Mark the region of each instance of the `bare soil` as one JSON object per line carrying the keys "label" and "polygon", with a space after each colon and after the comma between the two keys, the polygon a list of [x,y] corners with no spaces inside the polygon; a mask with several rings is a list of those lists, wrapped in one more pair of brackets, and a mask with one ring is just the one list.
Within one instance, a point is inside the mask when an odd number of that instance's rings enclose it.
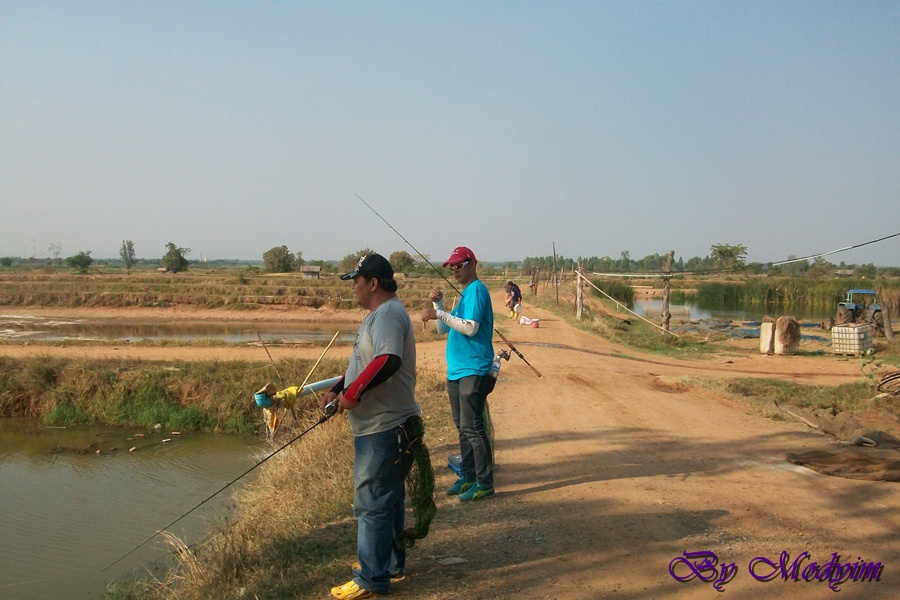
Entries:
{"label": "bare soil", "polygon": [[[521,326],[497,313],[497,326],[541,373],[540,379],[516,356],[503,366],[498,387],[489,399],[496,432],[496,497],[468,505],[438,493],[438,513],[429,536],[410,550],[407,579],[394,587],[401,598],[520,598],[569,600],[606,597],[637,599],[718,597],[712,582],[692,575],[684,554],[704,552],[690,562],[711,561],[700,573],[704,579],[730,565],[737,570],[723,588],[725,598],[820,598],[832,595],[827,582],[801,579],[811,561],[823,566],[837,554],[840,564],[882,563],[880,581],[847,581],[840,586],[840,598],[895,598],[900,585],[900,488],[897,483],[828,477],[787,462],[787,453],[834,448],[838,442],[798,422],[768,419],[748,405],[687,384],[682,377],[761,377],[790,379],[813,385],[831,386],[860,379],[859,362],[828,355],[764,356],[755,339],[702,361],[651,356],[610,344],[574,328],[549,313],[526,306],[525,315],[541,320],[538,328]],[[51,354],[137,357],[147,359],[260,359],[256,348],[196,348],[0,346],[2,355]],[[188,319],[313,320],[358,322],[363,312],[255,311],[251,316],[233,311],[128,311],[108,311],[108,318]],[[418,345],[419,368],[444,370],[444,343],[429,342]],[[456,451],[456,439],[428,439],[435,465]],[[790,564],[799,558],[798,582],[758,559],[776,564],[784,551]],[[318,355],[322,350],[274,348],[273,356]],[[437,469],[439,489],[447,488],[455,478],[449,470]],[[757,576],[776,574],[769,582],[751,576],[751,563]],[[308,597],[328,597],[324,588]]]}

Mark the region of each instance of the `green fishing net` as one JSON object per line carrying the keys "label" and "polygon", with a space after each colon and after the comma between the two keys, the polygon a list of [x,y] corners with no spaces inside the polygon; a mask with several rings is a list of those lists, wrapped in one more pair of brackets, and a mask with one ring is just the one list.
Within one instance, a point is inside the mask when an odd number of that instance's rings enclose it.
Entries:
{"label": "green fishing net", "polygon": [[398,537],[398,544],[413,547],[416,540],[426,537],[437,510],[434,500],[434,489],[435,481],[429,452],[424,440],[424,424],[421,417],[412,417],[406,421],[398,431],[400,438],[400,459],[406,472],[406,485],[407,495],[412,509],[414,524],[403,531]]}

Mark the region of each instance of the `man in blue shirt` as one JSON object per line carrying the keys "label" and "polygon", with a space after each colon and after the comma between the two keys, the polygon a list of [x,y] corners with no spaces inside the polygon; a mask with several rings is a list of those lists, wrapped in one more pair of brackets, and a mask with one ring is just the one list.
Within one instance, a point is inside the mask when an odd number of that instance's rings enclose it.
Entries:
{"label": "man in blue shirt", "polygon": [[495,380],[489,373],[494,354],[491,341],[493,330],[493,313],[490,295],[486,287],[477,277],[477,260],[471,249],[461,245],[455,249],[442,266],[450,268],[455,279],[462,287],[462,296],[451,313],[443,310],[443,293],[437,287],[431,291],[433,309],[424,311],[423,321],[436,320],[438,333],[448,333],[446,356],[448,366],[447,387],[454,422],[458,430],[461,456],[461,476],[446,493],[458,496],[460,501],[480,500],[494,495],[493,468],[493,456],[485,418],[487,396],[493,389]]}

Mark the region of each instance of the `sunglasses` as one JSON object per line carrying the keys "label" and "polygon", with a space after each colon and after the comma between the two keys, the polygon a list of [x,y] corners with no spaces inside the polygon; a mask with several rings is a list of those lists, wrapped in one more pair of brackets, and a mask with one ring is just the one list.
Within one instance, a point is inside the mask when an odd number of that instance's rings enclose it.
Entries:
{"label": "sunglasses", "polygon": [[450,265],[451,270],[456,271],[462,270],[464,268],[471,262],[467,260],[460,263],[454,265]]}

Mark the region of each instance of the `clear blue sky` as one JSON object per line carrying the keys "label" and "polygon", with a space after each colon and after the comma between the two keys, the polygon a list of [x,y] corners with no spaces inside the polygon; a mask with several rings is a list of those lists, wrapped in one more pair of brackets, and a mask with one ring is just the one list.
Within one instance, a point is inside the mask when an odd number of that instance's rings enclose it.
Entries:
{"label": "clear blue sky", "polygon": [[[163,257],[166,242],[193,249],[188,258],[260,259],[268,248],[283,245],[309,259],[339,259],[367,246],[385,254],[410,248],[355,197],[359,194],[422,252],[439,261],[460,243],[472,247],[482,260],[501,261],[558,253],[568,257],[665,254],[671,249],[680,257],[707,256],[713,243],[744,244],[750,261],[766,262],[830,251],[900,232],[900,1],[605,2],[116,2],[0,0],[0,256],[50,256],[49,245],[60,244],[63,257],[88,249],[95,258],[117,257],[123,239],[133,240],[138,258]],[[829,261],[900,266],[900,236],[829,257]]]}

